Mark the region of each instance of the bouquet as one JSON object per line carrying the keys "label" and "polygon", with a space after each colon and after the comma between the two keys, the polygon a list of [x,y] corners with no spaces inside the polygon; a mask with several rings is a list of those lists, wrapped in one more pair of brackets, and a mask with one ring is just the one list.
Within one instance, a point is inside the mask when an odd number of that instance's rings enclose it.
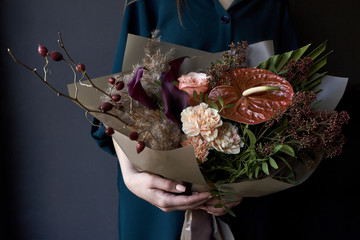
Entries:
{"label": "bouquet", "polygon": [[[31,71],[49,87],[59,95],[72,100],[86,111],[86,118],[90,113],[103,123],[108,135],[112,135],[130,160],[137,168],[155,173],[172,179],[191,183],[194,191],[211,190],[214,198],[224,201],[232,201],[232,195],[253,196],[261,196],[283,190],[301,183],[309,177],[322,159],[331,158],[341,153],[345,138],[342,133],[342,126],[349,121],[348,113],[333,111],[341,98],[347,83],[347,79],[329,76],[324,73],[317,74],[326,63],[328,54],[324,54],[326,42],[309,52],[310,44],[299,49],[277,55],[273,55],[272,42],[268,41],[250,45],[246,42],[231,44],[228,51],[213,54],[172,44],[161,42],[156,30],[150,39],[129,35],[124,59],[123,72],[94,79],[89,78],[84,64],[75,63],[65,48],[59,33],[59,44],[66,56],[57,51],[49,52],[46,47],[39,45],[38,52],[45,59],[44,76],[20,61],[9,51],[14,60]],[[52,86],[47,79],[49,58],[56,62],[65,61],[74,73],[73,83],[68,86],[69,94],[62,93]],[[221,203],[214,207],[227,207]]]}

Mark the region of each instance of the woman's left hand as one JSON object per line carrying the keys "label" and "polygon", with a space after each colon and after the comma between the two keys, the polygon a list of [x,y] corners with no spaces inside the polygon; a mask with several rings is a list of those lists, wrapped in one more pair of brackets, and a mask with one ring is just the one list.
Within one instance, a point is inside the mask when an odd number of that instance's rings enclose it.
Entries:
{"label": "woman's left hand", "polygon": [[[215,216],[221,216],[226,214],[227,212],[223,207],[221,208],[215,208],[214,206],[217,204],[223,203],[222,201],[214,198],[201,205],[198,209],[201,209]],[[225,202],[224,205],[230,209],[240,204],[243,198],[241,197],[237,197],[235,198],[239,200],[238,201],[232,202]]]}

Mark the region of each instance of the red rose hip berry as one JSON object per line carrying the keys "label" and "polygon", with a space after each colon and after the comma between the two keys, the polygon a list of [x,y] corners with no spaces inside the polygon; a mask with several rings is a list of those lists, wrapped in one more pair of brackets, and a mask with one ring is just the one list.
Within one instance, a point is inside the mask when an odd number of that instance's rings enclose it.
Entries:
{"label": "red rose hip berry", "polygon": [[84,72],[86,68],[84,64],[80,63],[78,65],[77,63],[76,70],[79,72]]}
{"label": "red rose hip berry", "polygon": [[140,135],[136,132],[131,132],[129,136],[129,139],[135,141],[133,140],[137,140],[139,136]]}
{"label": "red rose hip berry", "polygon": [[115,94],[111,96],[113,100],[113,101],[117,102],[121,100],[121,95],[119,94]]}
{"label": "red rose hip berry", "polygon": [[108,80],[110,84],[113,84],[111,85],[115,84],[115,78],[111,77],[112,78],[108,78],[110,79]]}
{"label": "red rose hip berry", "polygon": [[113,105],[112,104],[108,102],[105,102],[100,105],[100,109],[105,112],[110,111],[113,107]]}
{"label": "red rose hip berry", "polygon": [[114,129],[110,127],[106,127],[105,132],[108,136],[110,136],[114,134]]}
{"label": "red rose hip berry", "polygon": [[59,61],[63,60],[63,56],[60,52],[54,51],[53,52],[49,52],[49,54],[50,58],[54,61]]}
{"label": "red rose hip berry", "polygon": [[119,81],[115,83],[117,84],[115,86],[116,90],[122,90],[123,89],[125,84],[124,83],[123,81]]}
{"label": "red rose hip berry", "polygon": [[47,56],[48,52],[48,49],[44,46],[39,44],[38,47],[38,51],[39,55],[43,56],[43,57]]}
{"label": "red rose hip berry", "polygon": [[145,143],[143,141],[139,141],[136,146],[136,150],[138,154],[139,153],[143,151],[145,147]]}

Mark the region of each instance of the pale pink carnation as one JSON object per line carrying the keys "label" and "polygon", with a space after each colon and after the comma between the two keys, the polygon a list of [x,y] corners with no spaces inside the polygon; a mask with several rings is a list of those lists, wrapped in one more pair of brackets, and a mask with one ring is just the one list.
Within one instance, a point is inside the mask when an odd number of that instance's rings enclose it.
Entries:
{"label": "pale pink carnation", "polygon": [[182,145],[185,146],[193,145],[196,158],[202,163],[206,161],[209,153],[209,146],[208,142],[203,139],[199,136],[194,136],[196,137],[187,137],[187,139],[182,142]]}
{"label": "pale pink carnation", "polygon": [[193,107],[188,107],[182,111],[181,116],[181,120],[183,124],[182,130],[186,135],[191,136],[196,136],[200,134],[206,141],[211,141],[217,137],[218,133],[217,128],[222,125],[222,121],[220,116],[217,110],[212,108],[209,108],[207,104],[202,103]]}
{"label": "pale pink carnation", "polygon": [[243,147],[244,143],[242,141],[241,137],[239,136],[237,127],[228,122],[224,122],[222,126],[218,128],[219,132],[217,138],[214,139],[211,143],[212,147],[218,151],[223,152],[229,154],[237,154],[240,152],[240,148]]}

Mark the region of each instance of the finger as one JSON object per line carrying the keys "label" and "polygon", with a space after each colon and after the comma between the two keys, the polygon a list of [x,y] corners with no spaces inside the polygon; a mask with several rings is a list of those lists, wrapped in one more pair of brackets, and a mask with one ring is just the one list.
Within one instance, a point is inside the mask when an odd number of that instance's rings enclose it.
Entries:
{"label": "finger", "polygon": [[211,196],[210,192],[205,192],[188,196],[182,195],[177,195],[169,193],[159,190],[154,190],[154,198],[155,196],[153,203],[161,209],[163,210],[166,209],[166,211],[179,210],[184,210],[191,209],[205,203]]}
{"label": "finger", "polygon": [[[210,214],[215,215],[213,216],[218,216],[225,215],[227,212],[225,208],[223,207],[217,208],[213,207],[216,205],[210,205],[209,206],[208,201],[201,209],[208,212]],[[241,203],[241,200],[240,200],[236,202],[229,202],[225,203],[225,206],[230,209],[236,206]]]}
{"label": "finger", "polygon": [[232,201],[221,200],[214,198],[209,199],[208,203],[207,201],[206,204],[206,205],[213,206],[220,203],[224,203],[225,205],[230,204],[236,202],[241,202],[243,198],[241,197],[235,196],[233,196],[231,197]]}
{"label": "finger", "polygon": [[178,182],[168,179],[155,175],[154,174],[151,183],[150,182],[150,187],[154,189],[158,189],[162,190],[166,192],[179,193],[184,193],[186,190],[186,186],[183,185]]}
{"label": "finger", "polygon": [[191,209],[198,209],[198,206],[201,206],[206,200],[200,202],[196,203],[195,203],[191,205],[178,206],[162,208],[163,207],[159,207],[162,211],[166,212],[179,211],[177,210],[184,211]]}

